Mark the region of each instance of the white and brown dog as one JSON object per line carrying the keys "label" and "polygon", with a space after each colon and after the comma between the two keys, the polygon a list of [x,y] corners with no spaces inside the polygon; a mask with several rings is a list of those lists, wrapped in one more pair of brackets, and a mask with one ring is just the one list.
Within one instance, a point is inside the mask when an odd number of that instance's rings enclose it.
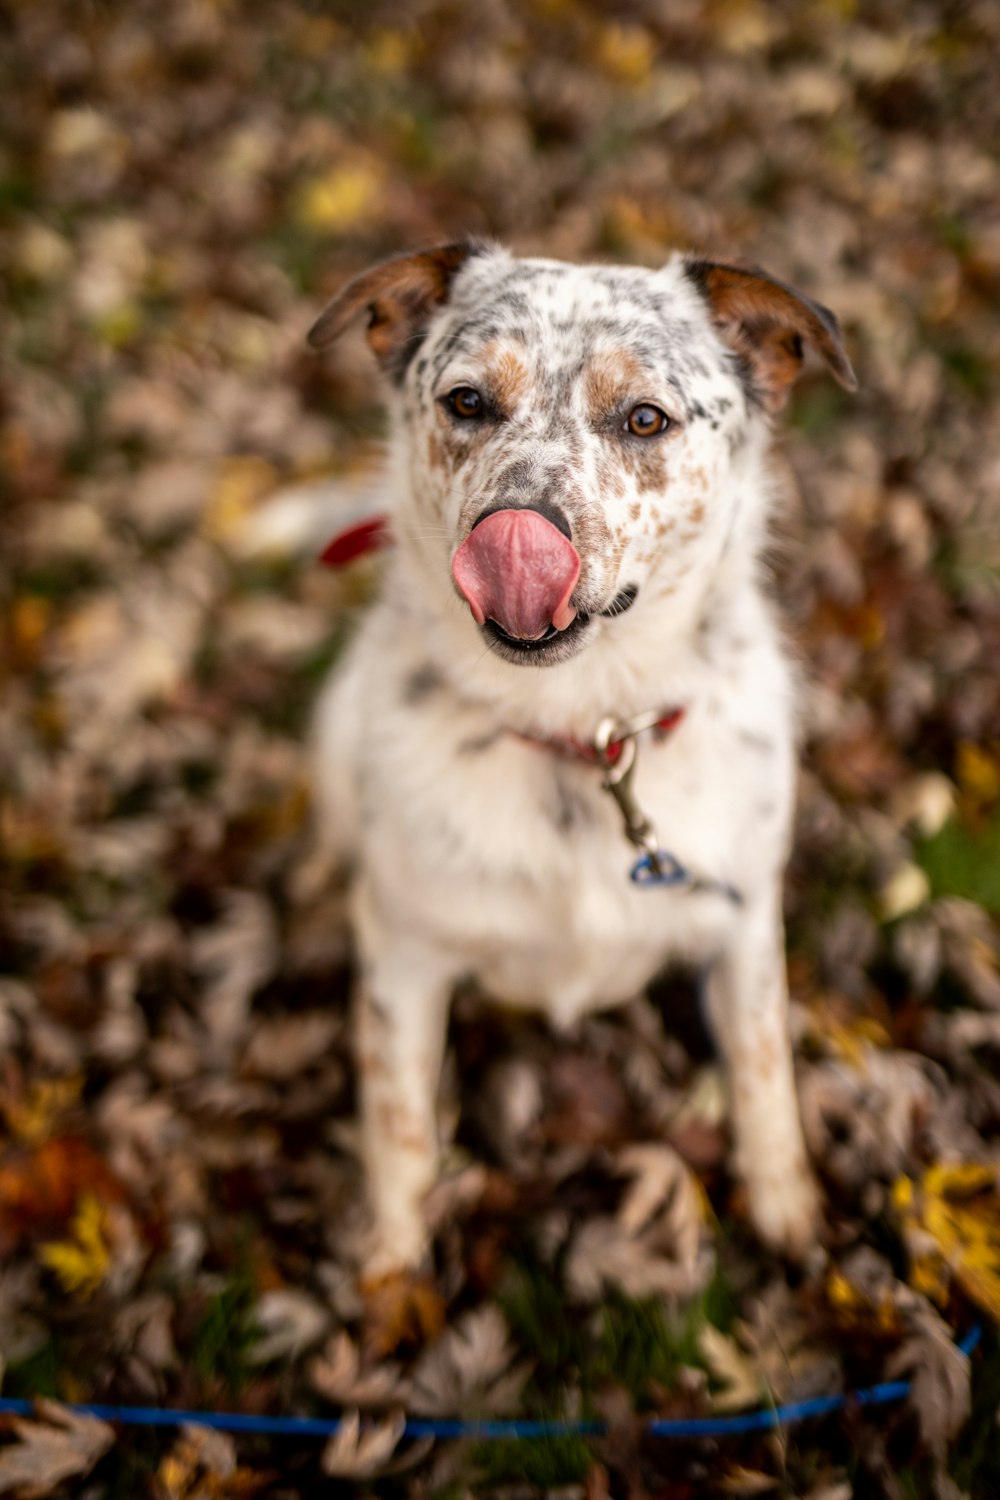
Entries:
{"label": "white and brown dog", "polygon": [[380,595],[319,704],[318,780],[326,830],[354,871],[353,910],[361,973],[358,1041],[364,1150],[379,1248],[371,1272],[416,1265],[427,1248],[421,1202],[437,1173],[436,1092],[452,988],[468,976],[503,1003],[538,1008],[563,1027],[589,1010],[625,1002],[672,959],[708,966],[709,1017],[728,1068],[737,1159],[758,1231],[771,1246],[801,1256],[816,1237],[819,1204],[802,1141],[788,1031],[781,895],[795,783],[793,678],[760,576],[769,505],[769,415],[780,407],[810,345],[848,389],[856,384],[832,313],[760,272],[675,255],[660,271],[518,259],[492,245],[456,244],[390,260],[357,277],[322,314],[309,339],[322,347],[367,311],[369,342],[390,382],[392,527],[397,542]]}

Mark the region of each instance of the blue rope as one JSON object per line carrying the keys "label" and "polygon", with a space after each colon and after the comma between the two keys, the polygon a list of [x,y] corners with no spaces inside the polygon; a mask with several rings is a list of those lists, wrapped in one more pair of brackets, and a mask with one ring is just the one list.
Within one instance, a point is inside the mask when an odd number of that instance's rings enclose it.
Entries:
{"label": "blue rope", "polygon": [[[910,1380],[881,1383],[849,1393],[807,1399],[738,1415],[683,1419],[653,1419],[643,1428],[649,1435],[676,1439],[717,1437],[754,1433],[825,1416],[849,1406],[876,1406],[902,1400],[910,1390]],[[68,1405],[68,1411],[127,1426],[155,1427],[192,1425],[230,1432],[327,1439],[340,1431],[343,1419],[268,1416],[84,1403]],[[402,1437],[444,1439],[471,1438],[486,1440],[601,1436],[607,1428],[600,1420],[413,1420],[407,1420]],[[0,1397],[0,1413],[30,1417],[36,1413],[32,1400]],[[960,1351],[967,1356],[974,1352],[983,1334],[978,1324],[957,1344]]]}

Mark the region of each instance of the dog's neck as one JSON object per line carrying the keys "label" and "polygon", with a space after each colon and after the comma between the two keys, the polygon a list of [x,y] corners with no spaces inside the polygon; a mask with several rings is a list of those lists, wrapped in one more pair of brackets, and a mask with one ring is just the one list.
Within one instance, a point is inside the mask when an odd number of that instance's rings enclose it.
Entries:
{"label": "dog's neck", "polygon": [[653,588],[619,619],[595,621],[595,638],[569,661],[543,667],[510,663],[497,656],[471,624],[466,607],[453,594],[427,578],[420,557],[406,546],[405,535],[391,563],[388,593],[407,638],[418,632],[428,653],[458,696],[479,706],[495,725],[533,734],[590,738],[598,722],[607,714],[625,718],[654,709],[691,705],[709,691],[716,673],[728,669],[731,653],[752,614],[754,626],[767,607],[757,581],[757,562],[752,553],[733,548],[718,562],[708,583],[656,599]]}

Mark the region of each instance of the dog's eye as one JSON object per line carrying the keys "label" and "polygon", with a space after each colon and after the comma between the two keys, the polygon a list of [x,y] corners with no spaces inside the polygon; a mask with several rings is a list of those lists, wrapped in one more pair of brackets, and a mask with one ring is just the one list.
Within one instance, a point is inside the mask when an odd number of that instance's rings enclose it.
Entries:
{"label": "dog's eye", "polygon": [[484,404],[483,399],[479,392],[470,387],[459,387],[449,393],[446,399],[450,409],[457,417],[464,419],[471,419],[481,416],[484,411]]}
{"label": "dog's eye", "polygon": [[630,411],[625,424],[625,430],[638,437],[652,437],[664,432],[669,425],[670,419],[658,408],[649,404],[640,404]]}

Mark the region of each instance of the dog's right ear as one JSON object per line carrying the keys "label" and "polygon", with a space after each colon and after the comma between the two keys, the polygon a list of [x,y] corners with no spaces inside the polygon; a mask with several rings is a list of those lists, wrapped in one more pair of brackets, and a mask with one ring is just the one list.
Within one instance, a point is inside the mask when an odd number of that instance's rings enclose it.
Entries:
{"label": "dog's right ear", "polygon": [[310,346],[321,349],[337,338],[363,310],[369,313],[367,339],[382,368],[399,384],[432,314],[446,300],[453,277],[470,256],[480,253],[483,247],[467,240],[387,259],[356,276],[327,306],[307,335]]}

